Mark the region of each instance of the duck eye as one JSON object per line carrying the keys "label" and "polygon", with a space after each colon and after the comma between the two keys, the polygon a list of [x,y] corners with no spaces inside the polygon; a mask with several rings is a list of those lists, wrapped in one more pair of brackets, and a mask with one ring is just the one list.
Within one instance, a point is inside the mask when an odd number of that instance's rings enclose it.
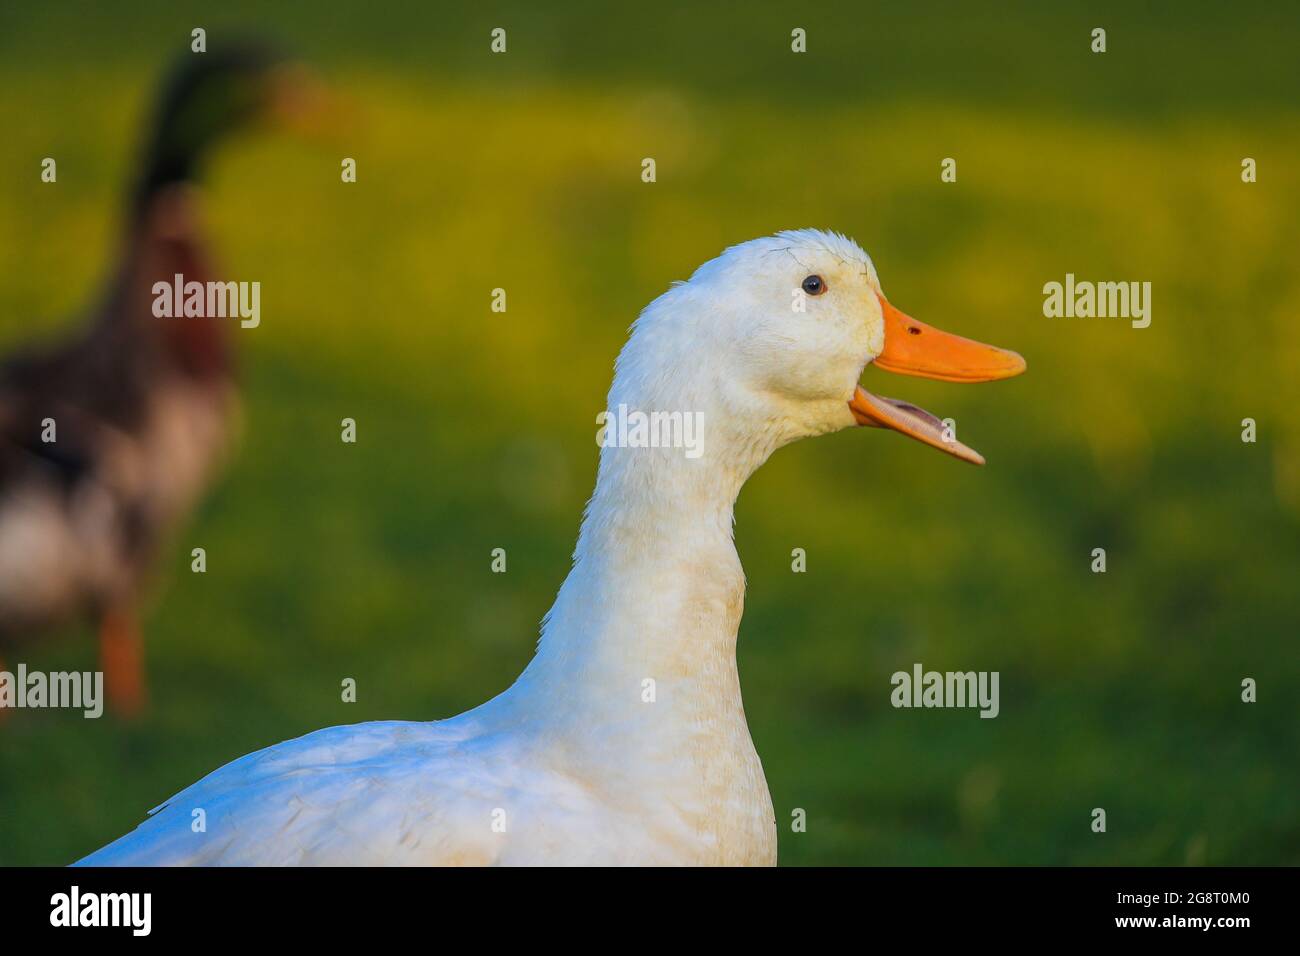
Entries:
{"label": "duck eye", "polygon": [[805,293],[812,296],[819,295],[826,291],[826,285],[823,279],[819,276],[814,274],[806,277],[802,283],[802,288]]}

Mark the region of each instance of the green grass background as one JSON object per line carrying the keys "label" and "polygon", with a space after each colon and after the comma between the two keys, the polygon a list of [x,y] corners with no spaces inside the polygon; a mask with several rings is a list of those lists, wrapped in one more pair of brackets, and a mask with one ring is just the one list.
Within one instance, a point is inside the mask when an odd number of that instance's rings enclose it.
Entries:
{"label": "green grass background", "polygon": [[[273,12],[235,1],[210,11],[185,3],[4,5],[0,24],[0,348],[70,327],[108,274],[142,114],[160,71],[202,24],[214,45],[231,28],[281,37],[317,66],[347,97],[347,123],[329,145],[266,136],[235,141],[216,158],[206,187],[211,228],[229,277],[263,282],[262,327],[237,333],[246,382],[246,432],[232,467],[173,546],[147,625],[153,708],[137,725],[30,710],[0,723],[0,864],[65,864],[134,826],[147,808],[236,755],[331,723],[448,717],[505,688],[531,656],[539,620],[564,576],[596,462],[593,424],[628,324],[647,301],[730,243],[809,224],[851,233],[871,252],[892,300],[922,320],[1023,352],[1030,372],[1014,382],[972,388],[866,373],[877,387],[953,417],[990,464],[977,470],[883,432],[853,431],[783,449],[748,485],[738,505],[736,541],[750,581],[739,651],[746,709],[777,807],[782,862],[796,864],[1293,864],[1300,860],[1300,667],[1295,648],[1300,610],[1300,283],[1300,113],[1300,15],[1292,4],[852,4],[602,5],[325,3]],[[931,668],[1001,671],[1002,715],[891,709],[889,675],[917,661]],[[1043,318],[1041,285],[1068,272],[1087,279],[1153,282],[1153,324]],[[36,670],[95,666],[88,633],[35,646],[24,660]],[[509,53],[489,55],[488,31],[509,30]],[[343,155],[358,158],[359,183],[338,182]],[[38,182],[42,157],[58,158],[58,185]],[[1109,29],[1109,53],[1088,52],[1092,27]],[[188,573],[193,546],[208,549],[208,574]],[[338,441],[342,416],[360,423],[355,447]],[[808,54],[788,52],[792,27],[808,29]],[[489,573],[491,548],[508,549],[509,573]],[[1109,573],[1089,573],[1091,548],[1107,548]],[[939,161],[957,157],[958,183],[940,183]],[[1241,157],[1258,160],[1259,183],[1240,182]],[[509,312],[489,312],[489,291],[508,290]],[[807,549],[808,573],[790,573],[791,548]],[[658,183],[640,182],[642,157],[657,158]],[[339,702],[342,677],[358,680],[357,703]],[[1090,832],[1091,808],[1108,810],[1108,833]],[[1239,701],[1245,676],[1259,681],[1259,703]],[[1242,418],[1259,422],[1258,443],[1240,442]],[[790,832],[792,809],[807,810],[807,833]]]}

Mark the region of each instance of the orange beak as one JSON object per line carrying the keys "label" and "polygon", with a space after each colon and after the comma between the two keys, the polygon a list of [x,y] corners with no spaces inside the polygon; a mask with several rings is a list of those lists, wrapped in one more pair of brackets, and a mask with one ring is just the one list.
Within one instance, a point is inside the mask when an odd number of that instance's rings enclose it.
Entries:
{"label": "orange beak", "polygon": [[[880,299],[884,320],[884,348],[874,361],[875,366],[895,373],[955,382],[984,382],[1008,378],[1022,373],[1027,365],[1019,354],[941,331],[911,318],[892,306],[882,295]],[[986,461],[979,453],[958,441],[950,429],[934,415],[904,401],[877,396],[858,386],[849,407],[860,425],[892,429],[968,462],[981,465]]]}

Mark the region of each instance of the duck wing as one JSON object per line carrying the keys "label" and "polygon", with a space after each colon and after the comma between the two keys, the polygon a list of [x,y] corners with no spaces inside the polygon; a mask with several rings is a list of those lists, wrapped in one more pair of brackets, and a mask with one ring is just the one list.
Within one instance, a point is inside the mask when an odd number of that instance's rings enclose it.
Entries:
{"label": "duck wing", "polygon": [[238,865],[417,865],[494,862],[501,844],[491,828],[491,813],[510,771],[509,764],[481,760],[484,746],[464,734],[463,718],[433,723],[388,721],[327,728],[242,757],[210,774],[161,805],[135,830],[78,862],[77,866]]}

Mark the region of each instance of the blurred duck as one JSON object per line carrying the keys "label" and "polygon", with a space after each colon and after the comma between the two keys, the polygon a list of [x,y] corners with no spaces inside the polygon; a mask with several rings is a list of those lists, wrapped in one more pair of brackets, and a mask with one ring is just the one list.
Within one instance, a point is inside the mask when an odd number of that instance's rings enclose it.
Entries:
{"label": "blurred duck", "polygon": [[[544,622],[537,654],[513,687],[461,716],[437,722],[373,722],[322,730],[237,759],[170,799],[137,829],[80,862],[90,865],[260,864],[773,864],[778,846],[773,805],[744,717],[735,654],[745,580],[732,540],[733,505],[744,482],[777,448],[802,438],[862,425],[895,430],[970,463],[984,462],[977,452],[945,437],[941,421],[909,403],[872,394],[857,384],[867,364],[908,375],[971,383],[1011,377],[1026,367],[1019,355],[939,331],[902,314],[885,298],[870,258],[853,242],[838,235],[804,229],[733,246],[645,308],[619,358],[607,406],[698,415],[703,432],[695,455],[676,447],[602,447],[596,487],[582,523],[573,566]],[[206,832],[192,831],[192,810],[205,809]]]}
{"label": "blurred duck", "polygon": [[67,342],[13,356],[0,366],[0,647],[10,647],[86,616],[98,625],[101,659],[110,705],[123,714],[138,712],[145,699],[138,613],[146,576],[168,532],[190,511],[213,477],[232,429],[237,404],[228,318],[157,318],[153,311],[155,281],[171,283],[176,274],[202,282],[219,278],[205,241],[196,185],[204,160],[221,140],[267,116],[284,115],[304,102],[298,73],[268,49],[246,44],[229,50],[187,55],[165,85],[140,162],[140,176],[130,194],[120,260],[84,327]]}

